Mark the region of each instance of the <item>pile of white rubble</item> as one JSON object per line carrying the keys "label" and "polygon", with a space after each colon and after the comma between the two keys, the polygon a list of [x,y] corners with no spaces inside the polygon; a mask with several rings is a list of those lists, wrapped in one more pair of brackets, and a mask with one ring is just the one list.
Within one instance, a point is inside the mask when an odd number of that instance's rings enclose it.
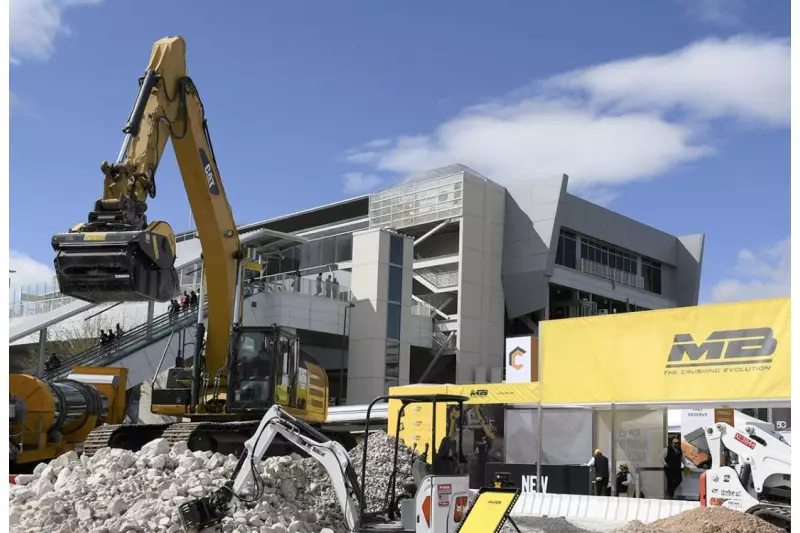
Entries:
{"label": "pile of white rubble", "polygon": [[[57,532],[119,533],[130,532],[181,532],[178,508],[182,503],[209,495],[230,480],[238,458],[207,452],[190,452],[184,443],[175,444],[171,449],[165,439],[158,439],[148,444],[138,453],[115,449],[101,449],[91,458],[70,452],[45,465],[38,465],[33,475],[19,475],[10,492],[9,516],[12,533]],[[221,529],[226,532],[337,533],[345,530],[342,515],[331,489],[328,474],[315,460],[292,456],[268,458],[258,469],[262,482],[259,499],[255,499],[251,490],[248,503],[234,498]],[[389,478],[391,474],[395,440],[383,432],[371,433],[368,443],[366,506],[368,512],[383,510]],[[402,493],[404,484],[411,482],[410,469],[413,452],[400,442],[399,469],[396,486],[398,495]],[[362,449],[361,444],[349,453],[360,480]]]}

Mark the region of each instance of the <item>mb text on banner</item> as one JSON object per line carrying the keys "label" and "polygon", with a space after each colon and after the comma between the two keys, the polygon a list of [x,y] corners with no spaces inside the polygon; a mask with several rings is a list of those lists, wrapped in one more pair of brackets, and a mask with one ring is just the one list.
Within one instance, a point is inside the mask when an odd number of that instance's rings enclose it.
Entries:
{"label": "mb text on banner", "polygon": [[701,402],[784,400],[791,397],[790,385],[791,363],[790,298],[773,299],[581,318],[543,321],[540,329],[541,385],[542,403],[550,405],[579,404]]}

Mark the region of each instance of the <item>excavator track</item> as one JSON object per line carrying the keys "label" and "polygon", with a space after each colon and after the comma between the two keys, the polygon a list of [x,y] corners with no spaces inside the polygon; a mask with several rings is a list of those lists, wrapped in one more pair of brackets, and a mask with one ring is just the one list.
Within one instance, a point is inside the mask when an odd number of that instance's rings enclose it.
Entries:
{"label": "excavator track", "polygon": [[88,456],[92,456],[100,449],[105,447],[126,449],[132,451],[138,451],[149,442],[160,437],[171,424],[153,424],[143,425],[121,424],[119,425],[103,425],[91,431],[84,442],[83,453]]}
{"label": "excavator track", "polygon": [[[257,421],[217,422],[184,422],[165,424],[136,425],[132,424],[116,425],[105,425],[97,428],[88,435],[84,445],[84,453],[90,457],[100,449],[106,447],[138,451],[147,443],[158,438],[165,438],[171,446],[180,442],[185,442],[191,451],[211,451],[227,455],[232,454],[238,456],[242,453],[245,441],[253,435],[261,422]],[[268,455],[284,455],[294,452],[293,448],[278,437],[271,447]],[[338,441],[348,450],[356,445],[355,438],[348,434],[325,434],[329,439]]]}
{"label": "excavator track", "polygon": [[202,422],[176,423],[169,426],[161,435],[172,445],[181,442],[185,442],[191,451],[211,451],[221,453],[225,455],[232,454],[239,456],[243,449],[244,442],[257,430],[260,421],[244,421],[242,422]]}

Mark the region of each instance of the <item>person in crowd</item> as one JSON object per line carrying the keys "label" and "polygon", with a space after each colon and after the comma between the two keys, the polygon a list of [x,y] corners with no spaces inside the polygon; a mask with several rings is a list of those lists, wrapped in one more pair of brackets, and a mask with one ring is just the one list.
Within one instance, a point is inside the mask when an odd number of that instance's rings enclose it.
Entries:
{"label": "person in crowd", "polygon": [[332,294],[334,299],[338,299],[339,291],[339,284],[338,280],[334,274],[332,282]]}
{"label": "person in crowd", "polygon": [[55,370],[61,366],[61,360],[57,357],[55,353],[51,353],[51,354],[45,363],[45,370],[50,371]]}
{"label": "person in crowd", "polygon": [[118,339],[122,336],[124,332],[119,323],[117,323],[116,326],[116,338]]}
{"label": "person in crowd", "polygon": [[689,462],[683,455],[680,445],[680,438],[674,437],[671,442],[662,452],[663,468],[667,483],[667,499],[674,499],[675,492],[682,483],[683,473],[684,468],[688,466]]}
{"label": "person in crowd", "polygon": [[609,459],[603,455],[600,449],[595,449],[593,457],[585,464],[591,468],[594,468],[594,474],[595,496],[603,496],[607,495],[609,483]]}
{"label": "person in crowd", "polygon": [[109,329],[108,334],[108,344],[112,344],[115,342],[116,338],[114,333],[113,330]]}
{"label": "person in crowd", "polygon": [[296,269],[293,275],[294,275],[293,288],[295,292],[299,293],[301,290],[301,274],[299,269]]}
{"label": "person in crowd", "polygon": [[178,303],[177,299],[172,299],[171,301],[168,309],[170,320],[174,320],[177,316],[180,307]]}
{"label": "person in crowd", "polygon": [[323,279],[323,275],[321,271],[317,276],[316,281],[316,295],[318,296],[322,295],[323,290],[322,287]]}
{"label": "person in crowd", "polygon": [[622,496],[627,497],[633,497],[635,488],[633,475],[630,471],[627,463],[621,463],[616,478],[616,493],[618,497]]}
{"label": "person in crowd", "polygon": [[329,273],[325,281],[325,294],[326,298],[330,298],[331,296],[332,284],[332,277]]}
{"label": "person in crowd", "polygon": [[198,295],[192,290],[189,297],[190,303],[191,308],[194,309],[198,306]]}
{"label": "person in crowd", "polygon": [[100,342],[101,346],[107,345],[109,341],[108,336],[103,329],[100,332]]}
{"label": "person in crowd", "polygon": [[190,298],[186,290],[184,290],[180,303],[181,304],[181,308],[184,313],[188,311],[189,309],[190,302]]}

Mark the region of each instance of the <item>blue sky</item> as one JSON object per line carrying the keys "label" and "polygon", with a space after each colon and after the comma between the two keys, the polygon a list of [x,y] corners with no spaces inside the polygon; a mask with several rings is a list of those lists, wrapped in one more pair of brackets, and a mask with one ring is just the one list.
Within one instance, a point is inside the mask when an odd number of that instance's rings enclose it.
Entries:
{"label": "blue sky", "polygon": [[[115,158],[121,144],[123,127],[154,40],[179,33],[187,40],[188,69],[202,96],[222,176],[236,219],[243,223],[300,210],[379,188],[410,172],[461,162],[503,184],[564,172],[570,175],[570,191],[676,235],[707,233],[701,299],[706,302],[788,294],[790,213],[789,90],[789,2],[785,0],[622,0],[551,2],[494,1],[380,2],[157,2],[112,0],[11,0],[11,269],[16,268],[15,285],[49,279],[52,254],[50,236],[83,220],[102,190],[101,160]],[[165,219],[179,232],[189,227],[189,209],[170,149],[160,167],[158,197],[150,202],[149,219]]]}

